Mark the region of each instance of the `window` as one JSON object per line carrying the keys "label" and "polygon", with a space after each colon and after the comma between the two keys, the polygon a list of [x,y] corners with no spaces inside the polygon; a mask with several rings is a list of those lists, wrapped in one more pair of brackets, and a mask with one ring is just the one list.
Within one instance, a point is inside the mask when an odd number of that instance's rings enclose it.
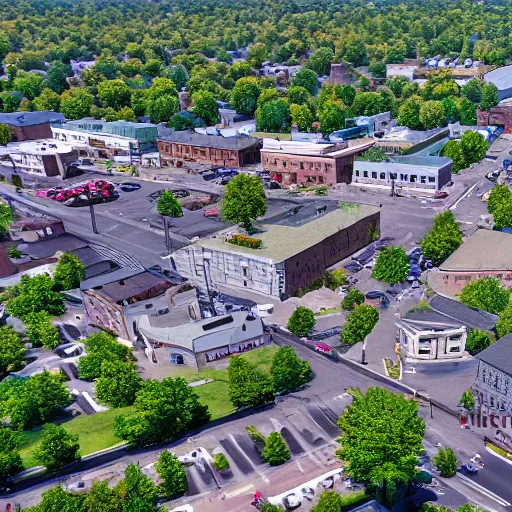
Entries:
{"label": "window", "polygon": [[304,162],[300,162],[300,169],[303,170],[304,168]]}
{"label": "window", "polygon": [[428,183],[433,184],[437,183],[436,182],[436,178],[433,176],[429,176],[428,179]]}
{"label": "window", "polygon": [[390,179],[392,180],[396,180],[397,178],[397,173],[390,173]]}
{"label": "window", "polygon": [[415,175],[411,175],[410,178],[410,183],[416,183],[417,181],[417,176]]}
{"label": "window", "polygon": [[377,172],[372,172],[372,179],[377,179]]}
{"label": "window", "polygon": [[318,182],[321,184],[325,183],[324,182],[324,180],[323,176],[319,176],[318,178]]}
{"label": "window", "polygon": [[170,364],[178,365],[182,365],[184,364],[184,360],[182,355],[181,354],[173,353],[170,356]]}
{"label": "window", "polygon": [[460,336],[451,336],[446,339],[445,349],[445,353],[456,353],[460,352],[461,338]]}
{"label": "window", "polygon": [[426,176],[421,176],[420,179],[421,184],[426,184]]}
{"label": "window", "polygon": [[355,173],[356,177],[359,177],[360,175],[360,174],[359,170],[356,170]]}
{"label": "window", "polygon": [[406,181],[407,183],[408,179],[408,175],[406,174],[400,174],[400,181]]}
{"label": "window", "polygon": [[381,172],[380,175],[380,180],[385,180],[386,178],[386,176],[385,172]]}
{"label": "window", "polygon": [[368,178],[368,171],[363,171],[363,177]]}

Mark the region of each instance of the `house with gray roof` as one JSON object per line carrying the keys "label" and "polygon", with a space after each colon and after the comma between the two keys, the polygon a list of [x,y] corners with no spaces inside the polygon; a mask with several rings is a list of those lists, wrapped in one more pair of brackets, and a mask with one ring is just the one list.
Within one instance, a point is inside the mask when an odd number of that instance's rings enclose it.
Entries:
{"label": "house with gray roof", "polygon": [[202,134],[187,130],[166,132],[160,131],[158,146],[162,165],[170,165],[181,167],[187,162],[194,162],[203,164],[234,168],[238,168],[260,162],[260,143],[258,139],[252,137],[238,135],[230,137],[225,137],[221,135],[212,135]]}
{"label": "house with gray roof", "polygon": [[6,124],[11,130],[11,142],[20,141],[35,140],[52,138],[52,133],[50,125],[55,124],[61,124],[65,119],[64,115],[60,113],[51,111],[37,111],[33,112],[24,112],[0,113],[0,124]]}
{"label": "house with gray roof", "polygon": [[146,353],[149,359],[156,364],[163,365],[173,364],[190,366],[196,369],[202,369],[220,360],[261,346],[264,342],[264,333],[262,321],[259,317],[250,312],[244,311],[233,312],[229,314],[195,321],[172,310],[166,315],[160,316],[142,316],[137,319],[137,330],[142,337],[146,348]]}
{"label": "house with gray roof", "polygon": [[508,98],[512,97],[512,65],[504,66],[493,70],[489,72],[484,75],[484,80],[485,82],[494,84],[498,90],[498,97],[500,101]]}

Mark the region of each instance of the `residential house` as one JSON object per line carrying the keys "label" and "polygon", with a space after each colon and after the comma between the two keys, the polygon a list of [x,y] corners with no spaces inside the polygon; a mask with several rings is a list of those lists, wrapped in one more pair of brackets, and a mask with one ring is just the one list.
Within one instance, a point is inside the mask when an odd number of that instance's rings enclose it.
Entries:
{"label": "residential house", "polygon": [[11,142],[43,139],[52,138],[52,133],[50,124],[57,124],[62,123],[65,119],[63,114],[51,111],[37,111],[33,112],[24,112],[0,113],[0,124],[5,124],[11,129]]}

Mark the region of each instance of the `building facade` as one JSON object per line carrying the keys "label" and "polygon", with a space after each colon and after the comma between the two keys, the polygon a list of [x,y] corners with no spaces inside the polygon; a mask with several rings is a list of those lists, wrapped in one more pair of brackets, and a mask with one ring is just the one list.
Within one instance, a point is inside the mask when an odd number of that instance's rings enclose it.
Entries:
{"label": "building facade", "polygon": [[467,334],[467,327],[431,311],[417,311],[409,313],[396,324],[398,331],[397,338],[402,356],[413,360],[435,360],[439,361],[457,359],[464,357]]}
{"label": "building facade", "polygon": [[254,164],[260,162],[260,143],[256,138],[239,136],[229,137],[224,137],[220,135],[211,135],[201,134],[189,131],[175,131],[161,136],[158,141],[158,148],[162,165],[172,165],[180,168],[187,162],[193,162],[208,165],[236,168]]}
{"label": "building facade", "polygon": [[38,111],[34,112],[26,112],[0,113],[0,124],[5,124],[11,129],[11,142],[44,139],[52,138],[52,132],[50,124],[59,124],[63,122],[65,118],[63,114],[50,111]]}
{"label": "building facade", "polygon": [[412,130],[405,127],[396,127],[391,129],[383,136],[375,139],[376,145],[382,149],[385,153],[392,155],[397,155],[412,154],[443,140],[450,135],[448,128],[436,128],[424,131]]}
{"label": "building facade", "polygon": [[337,183],[351,183],[355,155],[362,153],[372,146],[375,142],[366,140],[364,142],[358,141],[352,145],[345,142],[326,144],[310,142],[282,141],[264,138],[261,153],[262,167],[271,172],[276,180],[285,185],[333,185]]}
{"label": "building facade", "polygon": [[326,269],[369,244],[380,233],[380,209],[366,205],[357,205],[350,211],[341,210],[335,202],[330,201],[316,207],[314,202],[304,207],[304,213],[291,211],[273,224],[264,224],[258,227],[257,239],[262,241],[261,248],[255,249],[235,245],[229,242],[237,231],[232,227],[217,234],[216,238],[205,238],[173,253],[173,259],[178,273],[204,286],[224,285],[229,287],[253,290],[277,299],[284,299],[322,276]]}
{"label": "building facade", "polygon": [[499,104],[496,106],[491,108],[487,111],[477,110],[477,124],[480,126],[490,126],[490,125],[503,127],[504,133],[508,134],[512,133],[512,104],[509,100]]}
{"label": "building facade", "polygon": [[69,121],[59,126],[51,126],[54,139],[69,143],[82,154],[98,158],[106,158],[121,162],[141,162],[143,154],[156,152],[156,141],[158,134],[157,126],[147,123],[136,123],[123,121],[109,122],[101,121],[90,118],[74,121]]}
{"label": "building facade", "polygon": [[360,159],[355,159],[352,180],[352,184],[372,186],[389,189],[394,186],[398,189],[425,190],[433,193],[451,182],[452,159],[444,157],[418,156],[408,156],[406,157],[392,157],[386,162],[371,162]]}

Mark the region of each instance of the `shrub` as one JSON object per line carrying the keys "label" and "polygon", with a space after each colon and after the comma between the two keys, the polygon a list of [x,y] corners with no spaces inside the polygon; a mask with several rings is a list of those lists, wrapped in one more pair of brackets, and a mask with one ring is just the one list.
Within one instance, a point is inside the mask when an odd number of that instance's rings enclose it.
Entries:
{"label": "shrub", "polygon": [[302,306],[298,306],[288,321],[287,325],[287,329],[291,331],[295,336],[301,337],[307,335],[312,329],[316,323],[313,312],[309,309]]}
{"label": "shrub", "polygon": [[498,320],[496,324],[496,331],[499,339],[500,338],[512,332],[512,302],[509,302],[505,308],[500,314]]}
{"label": "shrub", "polygon": [[351,289],[343,299],[341,303],[341,309],[351,311],[357,306],[364,303],[365,298],[364,294],[360,291],[356,289]]}
{"label": "shrub", "polygon": [[464,407],[464,408],[468,410],[472,410],[474,408],[475,404],[473,396],[471,392],[471,390],[467,389],[463,394],[461,398],[461,402],[460,402]]}
{"label": "shrub", "polygon": [[446,478],[453,477],[456,473],[458,463],[457,458],[455,454],[451,448],[447,447],[445,448],[441,447],[438,452],[433,459],[433,463],[439,472],[441,476]]}
{"label": "shrub", "polygon": [[477,354],[491,345],[493,341],[489,332],[477,329],[471,329],[468,334],[466,342],[466,350],[473,356]]}
{"label": "shrub", "polygon": [[273,431],[265,441],[265,446],[261,454],[262,462],[266,462],[272,466],[277,466],[282,464],[289,460],[291,456],[289,449],[281,435]]}
{"label": "shrub", "polygon": [[255,426],[251,425],[247,425],[245,428],[247,433],[254,445],[257,451],[261,453],[265,445],[265,437],[259,432]]}
{"label": "shrub", "polygon": [[258,249],[262,247],[262,240],[246,236],[239,234],[234,234],[231,238],[227,239],[228,243],[235,245],[254,249]]}
{"label": "shrub", "polygon": [[342,343],[353,345],[359,342],[363,342],[368,335],[372,332],[378,322],[379,316],[377,309],[372,306],[363,304],[359,306],[351,313],[347,316],[345,324],[342,329],[341,338]]}
{"label": "shrub", "polygon": [[392,247],[390,246],[381,251],[377,258],[372,275],[373,278],[393,284],[402,282],[407,278],[409,271],[409,261],[408,257],[403,249],[399,247]]}
{"label": "shrub", "polygon": [[45,311],[39,311],[41,312],[29,313],[24,317],[24,321],[26,328],[26,333],[32,344],[37,347],[42,345],[46,348],[52,349],[58,346],[61,342],[59,329],[51,323],[51,316]]}
{"label": "shrub", "polygon": [[229,469],[230,465],[229,462],[223,453],[219,453],[214,456],[213,463],[213,465],[217,471],[223,471]]}
{"label": "shrub", "polygon": [[324,285],[328,288],[334,291],[337,288],[347,283],[347,281],[345,276],[345,272],[343,268],[338,268],[331,271],[326,272],[323,279]]}
{"label": "shrub", "polygon": [[14,259],[18,259],[22,257],[23,255],[23,253],[16,247],[18,246],[12,246],[8,251],[9,258],[10,257]]}
{"label": "shrub", "polygon": [[493,314],[500,314],[505,308],[509,302],[510,298],[510,291],[502,286],[499,280],[495,278],[486,277],[481,279],[471,282],[464,286],[461,292],[460,301],[467,306],[474,308],[478,308]]}
{"label": "shrub", "polygon": [[299,359],[293,347],[286,346],[282,346],[277,351],[272,360],[270,371],[275,387],[278,392],[289,392],[294,391],[302,386],[311,380],[313,376],[309,362],[304,360]]}

